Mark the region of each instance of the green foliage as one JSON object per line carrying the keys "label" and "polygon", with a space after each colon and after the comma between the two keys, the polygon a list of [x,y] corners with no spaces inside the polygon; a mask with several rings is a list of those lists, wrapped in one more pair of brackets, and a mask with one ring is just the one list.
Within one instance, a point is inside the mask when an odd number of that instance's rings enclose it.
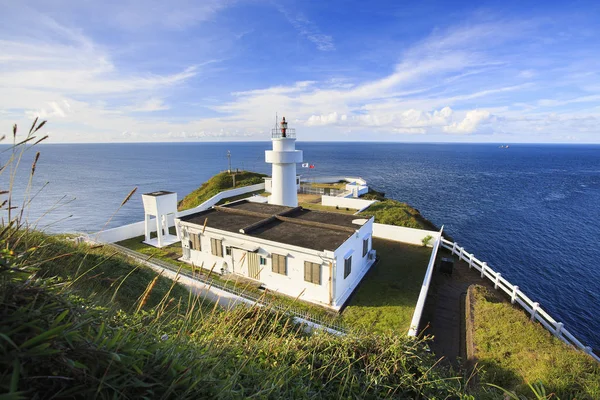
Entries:
{"label": "green foliage", "polygon": [[420,229],[433,229],[438,230],[431,223],[422,217],[419,211],[402,202],[388,199],[373,204],[358,215],[369,217],[374,216],[377,223],[401,226]]}
{"label": "green foliage", "polygon": [[[197,189],[186,196],[179,202],[178,209],[183,210],[195,207],[201,204],[215,195],[222,191],[233,189],[233,176],[227,172],[222,172],[217,174],[204,183]],[[235,173],[236,188],[246,186],[262,183],[264,179],[261,179],[267,175],[248,171],[242,171]]]}
{"label": "green foliage", "polygon": [[528,383],[533,382],[540,382],[545,391],[566,399],[600,399],[600,365],[589,356],[568,346],[552,335],[539,324],[531,322],[526,314],[520,309],[501,299],[498,294],[483,287],[476,287],[474,291],[474,341],[476,349],[475,355],[483,371],[478,375],[481,382],[497,385],[519,396],[530,396],[532,389]]}
{"label": "green foliage", "polygon": [[428,245],[433,238],[431,235],[429,235],[425,236],[422,240],[422,243],[424,247]]}
{"label": "green foliage", "polygon": [[361,195],[360,198],[367,200],[376,200],[381,201],[385,200],[385,193],[369,188],[368,193]]}

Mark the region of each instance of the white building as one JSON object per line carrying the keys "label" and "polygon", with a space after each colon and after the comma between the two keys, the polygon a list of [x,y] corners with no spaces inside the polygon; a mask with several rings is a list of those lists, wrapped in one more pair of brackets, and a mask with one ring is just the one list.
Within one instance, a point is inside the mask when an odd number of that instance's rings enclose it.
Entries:
{"label": "white building", "polygon": [[345,214],[308,210],[297,206],[296,162],[302,162],[302,153],[295,150],[295,137],[291,137],[284,118],[281,131],[273,134],[273,151],[266,153],[266,161],[273,163],[273,182],[271,204],[259,203],[242,200],[181,217],[175,220],[182,243],[182,261],[222,274],[237,274],[262,283],[265,288],[294,297],[338,309],[344,304],[374,262],[375,252],[372,247],[373,218],[367,219]]}

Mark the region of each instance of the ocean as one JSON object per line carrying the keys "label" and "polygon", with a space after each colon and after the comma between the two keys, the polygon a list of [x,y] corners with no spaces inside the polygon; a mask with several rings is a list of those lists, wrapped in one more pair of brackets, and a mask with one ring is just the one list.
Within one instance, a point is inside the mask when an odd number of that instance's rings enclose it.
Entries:
{"label": "ocean", "polygon": [[[386,193],[387,197],[409,203],[463,246],[519,287],[587,345],[600,348],[600,219],[600,145],[511,145],[509,149],[500,149],[498,144],[438,144],[298,142],[297,148],[303,150],[305,161],[315,165],[314,169],[297,169],[304,176],[343,175],[364,177],[371,187]],[[35,198],[29,211],[29,222],[51,232],[78,231],[89,232],[143,220],[141,193],[158,190],[176,191],[180,199],[217,172],[227,169],[226,152],[231,150],[232,167],[270,174],[270,168],[264,161],[264,150],[271,147],[270,142],[245,143],[109,144],[40,145],[25,156],[15,188],[17,194],[23,191],[35,149],[41,152],[32,193],[44,188]],[[120,211],[118,206],[135,186],[138,192]],[[9,154],[3,145],[0,161],[5,162]],[[0,177],[0,184],[6,188],[7,172]]]}

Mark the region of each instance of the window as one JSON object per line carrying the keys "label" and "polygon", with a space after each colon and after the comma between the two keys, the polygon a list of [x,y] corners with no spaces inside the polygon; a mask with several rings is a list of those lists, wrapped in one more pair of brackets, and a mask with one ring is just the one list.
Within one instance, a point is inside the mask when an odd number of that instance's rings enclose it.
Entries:
{"label": "window", "polygon": [[363,257],[367,256],[369,244],[369,239],[367,238],[366,237],[363,241]]}
{"label": "window", "polygon": [[222,248],[222,240],[211,238],[211,253],[216,256],[221,257],[223,257]]}
{"label": "window", "polygon": [[273,272],[281,274],[286,275],[286,256],[277,254],[272,254],[272,270]]}
{"label": "window", "polygon": [[260,257],[260,265],[266,265],[267,263],[267,259],[265,257],[261,256]]}
{"label": "window", "polygon": [[348,257],[350,258],[345,259],[344,266],[344,280],[349,274],[350,276],[351,270],[352,260],[352,256]]}
{"label": "window", "polygon": [[190,239],[189,244],[191,249],[194,250],[201,251],[201,247],[200,234],[196,234],[190,233]]}
{"label": "window", "polygon": [[316,263],[308,262],[306,261],[304,264],[304,280],[315,284],[320,285],[321,283],[321,265]]}
{"label": "window", "polygon": [[226,254],[227,256],[231,256],[232,251],[231,247],[227,246],[226,245],[225,251],[226,249]]}

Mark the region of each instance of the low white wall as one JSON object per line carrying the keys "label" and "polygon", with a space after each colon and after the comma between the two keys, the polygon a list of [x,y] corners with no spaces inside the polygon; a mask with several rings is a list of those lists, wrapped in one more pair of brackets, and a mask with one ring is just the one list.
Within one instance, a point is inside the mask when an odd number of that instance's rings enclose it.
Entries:
{"label": "low white wall", "polygon": [[429,247],[432,247],[436,239],[440,238],[441,234],[440,232],[405,227],[374,223],[373,226],[373,237],[417,245],[422,245],[422,239],[428,235],[433,236],[429,243]]}
{"label": "low white wall", "polygon": [[312,177],[308,178],[304,177],[301,177],[301,182],[312,183],[332,183],[341,181],[352,182],[356,182],[361,185],[366,185],[366,181],[359,177],[335,176],[320,176],[316,177]]}
{"label": "low white wall", "polygon": [[439,248],[440,248],[442,239],[443,225],[439,233],[437,232],[438,236],[434,240],[433,248],[425,275],[420,292],[415,308],[408,333],[408,336],[414,337],[417,335],[424,307],[426,301],[431,280],[435,266],[435,262]]}
{"label": "low white wall", "polygon": [[200,205],[191,209],[185,210],[178,213],[177,216],[178,218],[206,210],[213,206],[217,203],[223,199],[251,192],[265,189],[265,183],[258,184],[242,187],[221,192],[212,197]]}
{"label": "low white wall", "polygon": [[338,206],[344,208],[350,208],[358,210],[361,210],[367,207],[376,202],[376,200],[368,200],[351,198],[347,198],[334,196],[322,195],[322,205],[327,206]]}
{"label": "low white wall", "polygon": [[[90,235],[91,239],[106,243],[112,243],[124,240],[138,236],[144,235],[145,231],[144,220],[134,223],[106,230]],[[206,201],[200,205],[191,209],[185,210],[177,213],[177,218],[208,209],[223,199],[247,193],[265,189],[265,183],[260,183],[254,185],[242,187],[221,192]],[[176,216],[170,215],[168,219],[169,227],[175,226],[174,220]],[[156,232],[156,222],[153,218],[150,224],[152,232]]]}

